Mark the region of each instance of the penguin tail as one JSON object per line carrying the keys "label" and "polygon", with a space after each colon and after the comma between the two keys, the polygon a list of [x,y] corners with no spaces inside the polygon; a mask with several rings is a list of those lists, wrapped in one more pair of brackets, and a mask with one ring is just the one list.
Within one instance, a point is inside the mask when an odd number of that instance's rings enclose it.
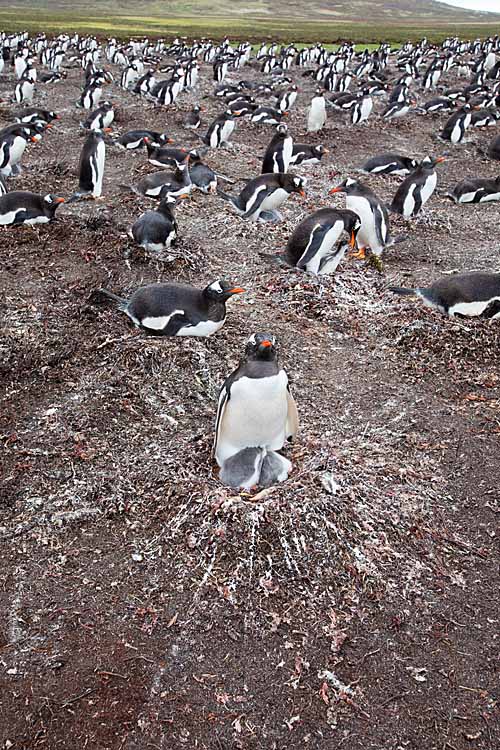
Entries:
{"label": "penguin tail", "polygon": [[88,193],[77,192],[73,193],[70,197],[66,199],[66,204],[68,204],[76,202],[80,200],[85,197]]}
{"label": "penguin tail", "polygon": [[388,287],[388,291],[401,296],[413,296],[411,297],[417,296],[418,290],[414,288],[409,288],[396,286]]}
{"label": "penguin tail", "polygon": [[217,188],[217,194],[221,197],[226,201],[230,202],[234,207],[238,208],[236,200],[234,197],[223,191],[218,187]]}
{"label": "penguin tail", "polygon": [[272,254],[271,253],[259,252],[258,255],[267,262],[274,265],[278,265],[282,267],[290,267],[290,264],[286,261],[284,253]]}
{"label": "penguin tail", "polygon": [[118,186],[121,192],[139,194],[139,193],[136,187],[132,185],[120,183]]}
{"label": "penguin tail", "polygon": [[128,300],[117,295],[110,291],[103,288],[98,288],[92,292],[91,298],[95,301],[95,297],[104,297],[112,300],[118,304],[119,309],[124,310],[128,304]]}

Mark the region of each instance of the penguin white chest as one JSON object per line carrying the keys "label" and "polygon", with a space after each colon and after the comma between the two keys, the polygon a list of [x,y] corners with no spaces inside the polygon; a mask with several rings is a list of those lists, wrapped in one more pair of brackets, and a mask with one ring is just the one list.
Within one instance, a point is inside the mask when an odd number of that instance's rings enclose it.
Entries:
{"label": "penguin white chest", "polygon": [[18,135],[13,141],[10,151],[9,158],[9,162],[12,166],[18,163],[22,157],[25,150],[27,144],[26,139]]}
{"label": "penguin white chest", "polygon": [[379,249],[379,242],[375,223],[376,219],[370,203],[367,199],[360,196],[351,196],[347,195],[346,204],[347,209],[354,211],[359,217],[361,221],[361,226],[357,236],[357,242],[359,247],[369,247],[373,250]]}
{"label": "penguin white chest", "polygon": [[104,141],[100,141],[97,146],[95,153],[95,161],[91,159],[92,173],[92,179],[93,187],[92,194],[94,198],[100,197],[102,193],[102,188],[105,159],[105,145]]}
{"label": "penguin white chest", "polygon": [[427,179],[421,189],[421,196],[422,206],[427,202],[434,192],[437,184],[437,175],[434,171]]}
{"label": "penguin white chest", "polygon": [[323,97],[314,97],[311,103],[308,119],[308,130],[312,132],[319,130],[323,127],[326,121],[326,112],[325,103]]}
{"label": "penguin white chest", "polygon": [[264,378],[252,378],[242,377],[231,386],[231,396],[225,407],[216,453],[217,460],[220,466],[228,458],[246,447],[264,447],[270,450],[280,450],[286,441],[286,423],[288,410],[287,395],[287,387],[288,379],[283,369],[276,375]]}
{"label": "penguin white chest", "polygon": [[231,135],[234,129],[235,125],[234,120],[226,120],[222,128],[221,133],[221,142],[227,142]]}

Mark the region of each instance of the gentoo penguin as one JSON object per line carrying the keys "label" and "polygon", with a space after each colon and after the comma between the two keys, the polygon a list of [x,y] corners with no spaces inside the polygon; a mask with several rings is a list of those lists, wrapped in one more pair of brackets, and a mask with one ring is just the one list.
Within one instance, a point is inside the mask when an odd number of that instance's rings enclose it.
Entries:
{"label": "gentoo penguin", "polygon": [[48,223],[54,219],[57,208],[64,202],[64,198],[49,194],[43,196],[32,192],[22,191],[13,191],[0,196],[0,226],[25,224],[30,225]]}
{"label": "gentoo penguin", "polygon": [[243,117],[247,115],[251,115],[255,112],[257,108],[256,104],[251,102],[240,98],[235,100],[231,101],[227,104],[227,111],[230,111],[234,116],[239,118]]}
{"label": "gentoo penguin", "polygon": [[25,103],[32,104],[35,88],[35,80],[27,74],[26,78],[24,75],[16,85],[14,94],[15,100],[18,104]]}
{"label": "gentoo penguin", "polygon": [[229,139],[235,127],[234,114],[228,111],[226,111],[213,120],[208,129],[206,134],[202,139],[205,144],[210,147],[215,148],[227,146],[229,145]]}
{"label": "gentoo penguin", "polygon": [[211,193],[215,193],[217,189],[217,175],[210,167],[202,162],[200,154],[195,150],[189,151],[190,159],[189,171],[192,184],[196,189],[206,194]]}
{"label": "gentoo penguin", "polygon": [[149,139],[151,143],[161,145],[174,143],[173,139],[168,137],[166,134],[155,131],[147,130],[133,130],[127,132],[118,138],[115,143],[120,147],[129,150],[140,148],[143,144],[145,136]]}
{"label": "gentoo penguin", "polygon": [[303,196],[305,195],[305,178],[294,176],[288,173],[271,173],[262,175],[249,181],[237,197],[230,196],[218,189],[218,194],[226,200],[230,202],[241,217],[255,221],[281,220],[281,216],[276,209],[286,200],[291,193],[298,193]]}
{"label": "gentoo penguin", "polygon": [[397,294],[417,297],[423,300],[424,304],[441,312],[451,317],[458,315],[496,319],[500,319],[500,273],[474,272],[452,275],[440,278],[428,287],[419,287],[412,289],[401,287],[390,287],[389,290]]}
{"label": "gentoo penguin", "polygon": [[488,149],[487,154],[491,159],[500,161],[500,135],[495,138],[492,141],[489,145]]}
{"label": "gentoo penguin", "polygon": [[411,106],[415,104],[415,100],[403,100],[403,101],[394,103],[389,105],[382,113],[382,118],[387,121],[401,118],[405,116],[410,112]]}
{"label": "gentoo penguin", "polygon": [[132,321],[138,327],[153,335],[172,336],[211,336],[224,325],[226,318],[226,301],[235,294],[243,293],[244,289],[222,280],[216,280],[201,291],[193,286],[174,283],[162,283],[152,284],[139,288],[128,301],[104,289],[97,290],[102,294],[118,302],[118,306]]}
{"label": "gentoo penguin", "polygon": [[403,215],[406,219],[416,216],[435,191],[437,183],[437,175],[435,171],[435,166],[445,160],[444,156],[435,158],[425,157],[418,166],[401,184],[396,192],[391,205],[391,211]]}
{"label": "gentoo penguin", "polygon": [[267,148],[264,156],[261,173],[273,173],[271,172],[283,173],[287,172],[291,160],[293,149],[293,140],[285,124],[281,124],[277,126],[276,131]]}
{"label": "gentoo penguin", "polygon": [[[192,189],[192,183],[189,171],[189,155],[186,155],[184,162],[180,164],[173,172],[165,170],[147,175],[142,179],[136,187],[131,187],[132,191],[146,196],[162,198],[167,195],[174,197],[188,197]],[[131,186],[123,186],[129,188]]]}
{"label": "gentoo penguin", "polygon": [[260,106],[253,110],[251,117],[251,122],[257,124],[278,125],[283,117],[289,114],[286,112],[282,112],[272,107]]}
{"label": "gentoo penguin", "polygon": [[282,482],[286,480],[293,464],[281,454],[262,448],[250,447],[240,451],[226,460],[220,469],[219,478],[222,484],[232,488],[249,490],[256,486],[269,487],[278,482]]}
{"label": "gentoo penguin", "polygon": [[378,174],[385,175],[389,174],[402,175],[406,175],[416,168],[418,164],[417,160],[412,158],[393,153],[384,153],[369,159],[361,166],[360,171],[366,174]]}
{"label": "gentoo penguin", "polygon": [[100,130],[110,132],[110,126],[114,120],[115,114],[113,104],[108,101],[103,101],[96,110],[92,111],[82,125],[85,129],[94,130]]}
{"label": "gentoo penguin", "polygon": [[441,112],[450,111],[454,109],[455,103],[448,97],[436,97],[424,103],[417,108],[416,111],[423,114],[432,114]]}
{"label": "gentoo penguin", "polygon": [[312,99],[308,112],[307,127],[308,132],[317,132],[323,129],[327,119],[325,98],[321,89],[316,89],[315,95]]}
{"label": "gentoo penguin", "polygon": [[42,109],[35,107],[28,107],[30,108],[25,108],[19,111],[16,116],[16,121],[20,123],[33,123],[39,121],[43,121],[46,123],[50,123],[56,120],[61,119],[59,114],[56,114],[54,111]]}
{"label": "gentoo penguin", "polygon": [[150,141],[148,137],[144,137],[143,141],[146,146],[148,157],[148,161],[155,166],[176,168],[186,159],[187,153],[186,149],[182,148],[181,149],[168,147],[158,146]]}
{"label": "gentoo penguin", "polygon": [[496,178],[491,179],[475,178],[465,179],[456,185],[451,192],[445,195],[458,204],[467,203],[480,203],[500,201],[500,175]]}
{"label": "gentoo penguin", "polygon": [[383,250],[389,243],[389,222],[387,208],[368,187],[353,179],[348,178],[339,185],[330,190],[331,194],[342,192],[346,194],[346,207],[357,214],[362,222],[356,237],[358,249],[358,254],[354,257],[365,258],[367,246],[376,256],[380,256]]}
{"label": "gentoo penguin", "polygon": [[7,185],[6,185],[4,177],[0,174],[0,196],[6,194],[8,191]]}
{"label": "gentoo penguin", "polygon": [[465,133],[471,122],[472,114],[471,108],[469,104],[466,104],[456,112],[448,119],[443,128],[440,135],[442,140],[450,141],[453,144],[458,144],[463,140]]}
{"label": "gentoo penguin", "polygon": [[0,174],[6,177],[19,174],[21,171],[20,163],[28,141],[37,142],[38,138],[34,135],[29,135],[29,129],[19,126],[13,128],[8,132],[3,131],[0,137]]}
{"label": "gentoo penguin", "polygon": [[174,216],[174,209],[177,199],[167,194],[160,202],[156,210],[148,211],[144,213],[136,220],[131,229],[131,236],[138,245],[151,252],[160,252],[170,247],[177,237],[177,225]]}
{"label": "gentoo penguin", "polygon": [[198,129],[201,123],[200,112],[202,109],[199,104],[195,104],[189,114],[188,112],[183,121],[183,127],[187,129],[196,130]]}
{"label": "gentoo penguin", "polygon": [[[213,452],[218,465],[224,469],[223,477],[232,475],[232,467],[226,463],[248,448],[259,448],[274,452],[282,450],[287,440],[294,438],[298,430],[298,415],[297,408],[289,387],[288,378],[285,371],[278,366],[274,337],[267,333],[256,333],[251,336],[245,348],[245,354],[236,370],[227,377],[221,389],[218,404]],[[287,476],[291,465],[282,464]]]}
{"label": "gentoo penguin", "polygon": [[[324,275],[334,273],[344,256],[349,246],[353,248],[356,242],[356,236],[361,224],[359,216],[352,211],[329,208],[324,208],[316,211],[301,221],[289,238],[284,254],[270,256],[262,253],[261,256],[274,261],[278,261],[315,275]],[[344,230],[349,236],[349,242],[339,242]]]}
{"label": "gentoo penguin", "polygon": [[289,111],[292,107],[296,101],[298,89],[294,83],[290,89],[282,93],[277,95],[277,108],[282,112]]}
{"label": "gentoo penguin", "polygon": [[322,145],[312,146],[308,144],[294,144],[290,164],[297,166],[301,164],[307,164],[305,165],[319,163],[323,157],[329,153],[328,149]]}
{"label": "gentoo penguin", "polygon": [[354,104],[351,109],[351,123],[354,125],[360,124],[366,121],[370,115],[373,109],[373,98],[367,93],[362,93]]}
{"label": "gentoo penguin", "polygon": [[83,145],[80,157],[79,168],[79,191],[69,199],[70,203],[84,196],[95,198],[101,197],[102,193],[102,187],[105,164],[105,154],[106,150],[104,138],[104,134],[100,131],[96,130],[91,130]]}
{"label": "gentoo penguin", "polygon": [[77,104],[79,107],[90,110],[98,107],[100,99],[102,95],[102,83],[92,83],[85,87]]}

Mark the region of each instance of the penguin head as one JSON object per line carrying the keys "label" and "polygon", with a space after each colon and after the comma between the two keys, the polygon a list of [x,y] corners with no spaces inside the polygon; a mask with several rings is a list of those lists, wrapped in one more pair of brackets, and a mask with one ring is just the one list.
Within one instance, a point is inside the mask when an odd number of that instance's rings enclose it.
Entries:
{"label": "penguin head", "polygon": [[427,156],[421,161],[419,166],[423,167],[427,169],[433,169],[436,165],[445,161],[447,159],[443,156],[437,157],[433,157]]}
{"label": "penguin head", "polygon": [[356,238],[358,233],[361,226],[361,220],[359,216],[354,212],[349,210],[345,210],[341,212],[343,220],[344,226],[344,230],[350,234],[350,238],[349,243],[352,249],[354,247],[356,242]]}
{"label": "penguin head", "polygon": [[56,195],[52,194],[48,194],[43,197],[43,201],[46,208],[49,212],[54,213],[61,204],[65,202],[65,199]]}
{"label": "penguin head", "polygon": [[350,188],[352,188],[358,184],[357,181],[351,178],[347,178],[337,185],[330,189],[329,194],[333,194],[340,193],[344,192],[345,193],[349,192]]}
{"label": "penguin head", "polygon": [[276,128],[276,132],[281,135],[286,136],[288,132],[288,128],[286,124],[278,124]]}
{"label": "penguin head", "polygon": [[313,154],[316,158],[320,159],[325,155],[329,154],[329,149],[320,144],[321,145],[313,146],[311,150]]}
{"label": "penguin head", "polygon": [[270,360],[274,359],[276,356],[276,352],[275,345],[276,341],[274,336],[264,332],[252,334],[249,339],[246,345],[245,352],[246,356],[251,359]]}
{"label": "penguin head", "polygon": [[299,194],[303,197],[305,197],[305,189],[307,182],[306,178],[288,174],[285,174],[286,178],[288,178],[290,185],[290,192],[294,192]]}
{"label": "penguin head", "polygon": [[245,291],[242,287],[236,286],[222,279],[218,279],[207,286],[203,291],[204,296],[208,298],[209,300],[226,302],[231,297],[236,294],[240,294]]}

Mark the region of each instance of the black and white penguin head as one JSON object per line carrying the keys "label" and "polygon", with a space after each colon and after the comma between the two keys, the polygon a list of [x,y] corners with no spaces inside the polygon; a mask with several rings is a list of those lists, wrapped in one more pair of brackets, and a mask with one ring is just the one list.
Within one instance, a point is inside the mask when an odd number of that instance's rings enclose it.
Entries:
{"label": "black and white penguin head", "polygon": [[99,109],[108,111],[112,109],[113,109],[114,104],[107,100],[105,100],[105,101],[101,103]]}
{"label": "black and white penguin head", "polygon": [[313,146],[311,150],[313,155],[317,158],[320,159],[325,155],[329,154],[329,149],[320,144],[321,145]]}
{"label": "black and white penguin head", "polygon": [[236,286],[222,279],[217,279],[206,287],[203,292],[204,296],[211,300],[227,302],[226,301],[235,294],[241,294],[245,291],[242,287]]}
{"label": "black and white penguin head", "polygon": [[345,231],[350,234],[350,243],[351,247],[354,247],[356,239],[357,234],[361,226],[361,220],[359,216],[353,211],[349,210],[345,210],[341,212],[343,220],[344,226]]}
{"label": "black and white penguin head", "polygon": [[283,123],[284,124],[278,124],[276,128],[276,132],[281,135],[285,135],[288,133],[288,129],[287,125]]}
{"label": "black and white penguin head", "polygon": [[52,194],[47,194],[43,197],[43,201],[48,211],[54,213],[61,204],[65,202],[65,199],[56,195]]}
{"label": "black and white penguin head", "polygon": [[435,157],[426,156],[420,163],[419,167],[420,166],[428,169],[433,168],[438,164],[443,162],[447,159],[443,156]]}
{"label": "black and white penguin head", "polygon": [[330,189],[329,193],[332,194],[347,192],[358,184],[356,180],[352,178],[347,178],[336,186]]}
{"label": "black and white penguin head", "polygon": [[275,347],[276,341],[274,336],[268,333],[255,333],[248,339],[245,350],[246,356],[251,359],[257,359],[270,360],[274,359],[276,355],[276,351]]}
{"label": "black and white penguin head", "polygon": [[285,178],[283,187],[290,192],[298,193],[304,198],[306,194],[305,189],[307,182],[306,178],[293,175],[289,174],[285,174]]}

